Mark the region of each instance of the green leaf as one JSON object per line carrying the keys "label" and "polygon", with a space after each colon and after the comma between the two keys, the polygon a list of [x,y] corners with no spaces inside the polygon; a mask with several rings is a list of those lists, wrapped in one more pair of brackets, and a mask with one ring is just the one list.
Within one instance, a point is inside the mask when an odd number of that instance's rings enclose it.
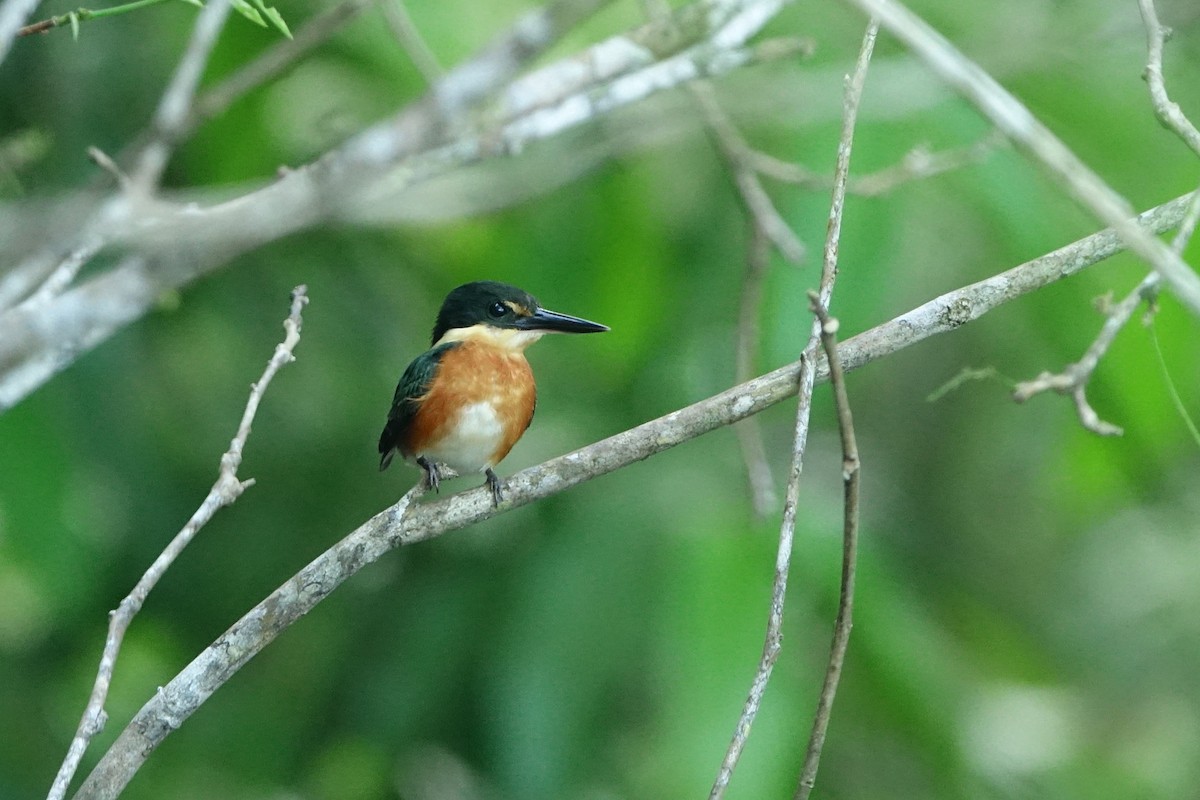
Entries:
{"label": "green leaf", "polygon": [[286,23],[275,7],[266,5],[264,0],[251,0],[251,1],[264,18],[265,16],[282,34],[291,39],[292,35]]}
{"label": "green leaf", "polygon": [[203,3],[199,0],[181,0],[181,1],[199,8],[203,8]]}
{"label": "green leaf", "polygon": [[74,12],[70,12],[67,16],[70,24],[73,40],[78,42],[79,32],[79,19],[78,14]]}
{"label": "green leaf", "polygon": [[245,0],[231,0],[231,4],[232,8],[246,18],[262,27],[267,27],[267,24],[259,13],[257,9]]}

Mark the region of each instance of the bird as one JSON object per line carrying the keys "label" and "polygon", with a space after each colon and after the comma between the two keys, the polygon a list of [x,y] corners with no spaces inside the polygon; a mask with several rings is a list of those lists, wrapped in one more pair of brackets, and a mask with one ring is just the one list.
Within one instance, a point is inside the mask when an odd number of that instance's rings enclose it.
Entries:
{"label": "bird", "polygon": [[605,325],[543,308],[532,294],[511,285],[494,281],[475,281],[456,287],[445,297],[432,331],[431,348],[409,363],[398,383],[378,445],[381,472],[387,468],[397,453],[422,468],[427,488],[438,491],[442,464],[460,474],[484,472],[496,508],[504,500],[501,482],[493,470],[530,426],[536,406],[536,389],[532,370],[523,352],[546,333],[591,333],[609,331]]}

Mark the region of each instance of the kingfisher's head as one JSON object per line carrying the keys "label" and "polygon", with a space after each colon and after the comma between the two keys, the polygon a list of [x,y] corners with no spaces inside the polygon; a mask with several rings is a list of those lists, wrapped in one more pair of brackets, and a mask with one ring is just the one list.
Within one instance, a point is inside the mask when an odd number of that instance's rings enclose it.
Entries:
{"label": "kingfisher's head", "polygon": [[546,333],[587,333],[608,331],[607,326],[576,317],[544,309],[532,295],[514,286],[492,281],[478,281],[459,286],[450,292],[443,303],[432,333],[432,343],[463,340],[476,337],[485,338],[508,349],[521,350]]}

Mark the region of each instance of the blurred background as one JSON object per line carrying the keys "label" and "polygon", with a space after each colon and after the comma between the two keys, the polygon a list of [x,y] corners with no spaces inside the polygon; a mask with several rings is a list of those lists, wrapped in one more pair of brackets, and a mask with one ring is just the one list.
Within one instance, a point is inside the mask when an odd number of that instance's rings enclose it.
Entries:
{"label": "blurred background", "polygon": [[[297,356],[266,393],[240,473],[258,483],[207,527],[160,583],[128,633],[108,702],[109,726],[90,746],[81,778],[147,698],[255,602],[419,479],[407,465],[378,473],[375,446],[399,372],[424,347],[441,298],[455,284],[488,277],[526,287],[548,307],[608,323],[611,334],[540,342],[529,354],[539,382],[538,418],[500,470],[505,475],[704,398],[734,384],[734,340],[748,225],[727,171],[687,95],[679,92],[619,114],[444,190],[422,221],[315,229],[243,255],[86,356],[0,419],[0,799],[43,796],[64,754],[94,679],[107,616],[207,493],[254,381],[280,338],[290,288],[306,282],[311,299]],[[925,398],[967,366],[1021,380],[1079,359],[1102,325],[1094,298],[1136,286],[1146,267],[1123,255],[849,376],[865,478],[856,624],[815,796],[857,798],[1196,797],[1200,776],[1200,449],[1174,407],[1149,331],[1135,317],[1096,372],[1089,394],[1099,414],[1126,432],[1104,440],[1082,430],[1070,401],[1052,394],[1015,406],[1003,379],[968,384],[932,403]],[[761,652],[781,508],[755,517],[735,433],[726,428],[537,504],[387,556],[352,579],[241,671],[148,759],[126,798],[593,798],[702,798],[715,776]],[[1196,188],[1197,159],[1153,118],[1143,80],[1145,34],[1133,0],[977,4],[924,0],[912,6],[995,75],[1140,210]],[[845,337],[1095,231],[1096,225],[1014,151],[999,148],[974,165],[847,203],[835,311]],[[84,147],[116,152],[146,125],[186,41],[196,10],[181,2],[147,10],[19,41],[0,70],[0,191],[7,207],[81,187],[95,176]],[[167,187],[233,189],[306,161],[421,94],[425,86],[378,9],[372,7],[284,77],[256,90],[182,146],[165,177]],[[782,656],[728,798],[791,797],[815,706],[836,603],[841,521],[840,455],[828,387],[819,387],[805,469]],[[840,125],[842,77],[855,56],[865,21],[839,3],[806,1],[788,8],[764,34],[812,38],[814,55],[750,67],[717,83],[718,98],[756,148],[829,175]],[[860,176],[894,165],[917,145],[941,152],[987,138],[990,128],[886,35],[881,35],[863,103],[852,171]],[[810,326],[803,291],[816,285],[829,193],[766,183],[811,254],[799,268],[775,257],[767,279],[757,372],[795,361]],[[525,3],[410,0],[411,15],[443,66],[464,59],[517,18]],[[1200,322],[1167,295],[1155,322],[1165,364],[1191,416],[1200,416]],[[1179,1],[1159,8],[1176,33],[1166,52],[1167,87],[1191,118],[1200,120],[1200,11]],[[209,85],[276,42],[279,35],[231,17],[205,77]],[[643,20],[641,4],[622,0],[603,11],[549,54],[559,58]],[[760,416],[780,496],[796,409],[787,402]],[[521,203],[489,210],[489,179],[528,182]],[[294,31],[329,4],[308,1],[280,6]],[[47,1],[39,15],[72,9]]]}

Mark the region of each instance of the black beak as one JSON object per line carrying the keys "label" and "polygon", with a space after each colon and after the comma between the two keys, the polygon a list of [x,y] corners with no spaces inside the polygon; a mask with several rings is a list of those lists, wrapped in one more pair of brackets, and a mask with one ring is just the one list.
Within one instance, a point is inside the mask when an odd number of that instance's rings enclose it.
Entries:
{"label": "black beak", "polygon": [[518,318],[515,323],[515,327],[526,330],[535,330],[551,332],[576,333],[587,333],[602,332],[610,330],[607,326],[580,318],[544,309],[539,309],[529,316]]}

